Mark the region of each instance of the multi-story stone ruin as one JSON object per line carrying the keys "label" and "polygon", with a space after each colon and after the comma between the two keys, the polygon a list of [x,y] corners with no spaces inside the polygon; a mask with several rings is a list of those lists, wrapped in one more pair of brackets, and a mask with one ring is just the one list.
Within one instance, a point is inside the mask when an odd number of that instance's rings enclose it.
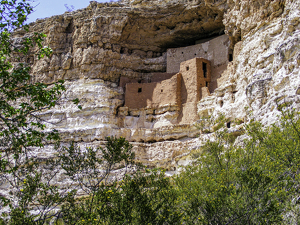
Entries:
{"label": "multi-story stone ruin", "polygon": [[[75,141],[78,145],[96,147],[103,144],[106,136],[124,137],[134,145],[137,159],[145,164],[173,168],[182,163],[181,157],[202,145],[202,138],[208,138],[203,134],[199,135],[199,130],[192,124],[197,118],[190,117],[185,112],[195,114],[188,107],[197,107],[197,116],[201,117],[209,115],[216,116],[221,113],[231,122],[231,129],[238,130],[240,125],[249,119],[246,108],[252,111],[254,117],[266,124],[278,119],[277,105],[285,100],[299,107],[299,58],[299,1],[232,1],[217,1],[213,0],[197,1],[175,0],[169,1],[135,1],[124,0],[116,2],[103,4],[92,1],[87,8],[40,20],[30,25],[30,32],[44,32],[47,36],[44,44],[52,48],[53,52],[50,58],[37,59],[33,53],[25,61],[33,64],[32,71],[35,81],[51,84],[61,79],[65,80],[66,91],[61,99],[61,104],[41,113],[42,120],[47,121],[47,128],[60,131],[62,141],[66,143]],[[185,61],[201,58],[210,61],[211,75],[207,88],[203,82],[201,92],[194,83],[186,83],[183,77],[193,70],[186,71]],[[38,153],[41,158],[51,155],[50,146]],[[72,102],[74,98],[80,99],[82,110],[78,109]],[[187,92],[194,88],[193,94],[183,97],[184,84]],[[18,31],[15,35],[16,44],[24,34]],[[126,85],[132,88],[133,98],[126,97],[131,89],[126,89]],[[146,96],[142,102],[137,96]],[[237,126],[234,121],[240,121]],[[193,101],[198,98],[198,103]]]}
{"label": "multi-story stone ruin", "polygon": [[[201,133],[192,123],[204,115],[216,117],[221,113],[229,121],[227,125],[231,134],[240,135],[243,124],[253,118],[265,124],[271,124],[278,121],[278,105],[284,104],[297,111],[300,109],[300,48],[299,40],[300,30],[300,1],[291,0],[265,1],[260,0],[238,1],[202,0],[153,0],[149,1],[129,0],[122,0],[117,2],[103,4],[92,1],[87,8],[40,20],[30,25],[30,33],[42,32],[47,35],[44,44],[53,50],[51,57],[38,60],[34,52],[24,60],[32,65],[33,80],[49,84],[56,82],[61,79],[65,80],[66,91],[62,95],[60,105],[40,113],[40,118],[46,121],[47,129],[58,129],[64,146],[73,141],[81,148],[103,146],[106,136],[124,137],[133,144],[137,161],[151,167],[164,167],[170,175],[179,167],[190,162],[189,153],[200,150],[206,140],[214,140],[211,134]],[[41,161],[56,156],[56,151],[51,144],[35,151],[34,156]],[[59,187],[69,187],[69,182],[62,176],[56,181]],[[16,31],[13,36],[16,44],[21,43],[24,32]],[[71,100],[75,98],[80,99],[81,111]],[[1,193],[7,190],[6,184],[2,183],[0,187]],[[242,144],[243,135],[236,139],[236,144]],[[214,128],[208,128],[208,132],[212,132]]]}
{"label": "multi-story stone ruin", "polygon": [[[197,102],[207,96],[217,88],[218,84],[217,82],[230,60],[229,39],[225,35],[194,45],[180,48],[168,49],[167,54],[167,73],[162,73],[152,74],[151,80],[132,80],[121,77],[120,84],[125,90],[125,107],[120,108],[122,112],[127,111],[131,116],[133,111],[140,111],[146,115],[157,115],[167,111],[172,111],[177,112],[177,119],[173,119],[171,124],[190,124],[194,122],[198,119],[197,108]],[[139,123],[138,127],[145,127],[152,128],[149,122],[144,121],[143,123]],[[128,126],[125,119],[124,127]]]}

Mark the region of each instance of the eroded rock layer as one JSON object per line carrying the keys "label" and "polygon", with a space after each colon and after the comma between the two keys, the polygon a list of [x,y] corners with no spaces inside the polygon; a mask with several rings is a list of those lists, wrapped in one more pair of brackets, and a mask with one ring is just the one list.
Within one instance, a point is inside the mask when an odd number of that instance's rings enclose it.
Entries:
{"label": "eroded rock layer", "polygon": [[[138,160],[152,165],[163,166],[171,170],[184,163],[180,158],[202,145],[201,138],[209,138],[205,133],[199,136],[199,130],[191,123],[175,124],[181,109],[169,107],[161,107],[160,113],[151,113],[151,108],[138,109],[129,113],[124,111],[125,89],[120,83],[121,76],[129,81],[155,80],[155,75],[167,72],[167,49],[190,46],[210,40],[225,33],[229,38],[228,59],[224,67],[222,75],[214,80],[214,88],[202,97],[196,105],[199,117],[223,113],[231,122],[230,127],[232,131],[239,128],[233,121],[246,122],[248,118],[247,110],[252,111],[252,115],[267,125],[276,120],[278,113],[276,105],[288,100],[294,108],[299,107],[300,81],[299,77],[300,55],[300,0],[239,1],[211,0],[176,0],[134,1],[124,0],[117,3],[104,4],[93,2],[85,9],[37,21],[31,25],[31,31],[44,32],[47,36],[45,43],[54,50],[50,59],[46,58],[38,61],[33,55],[26,61],[33,63],[33,73],[36,80],[51,83],[61,79],[66,80],[67,91],[64,95],[60,104],[51,110],[43,113],[42,117],[49,122],[48,128],[57,128],[61,133],[63,142],[75,141],[81,145],[97,146],[107,136],[123,136],[134,144]],[[71,103],[73,98],[80,98],[81,110]],[[24,35],[20,32],[15,35],[16,41]],[[146,121],[149,124],[145,127],[138,125]]]}

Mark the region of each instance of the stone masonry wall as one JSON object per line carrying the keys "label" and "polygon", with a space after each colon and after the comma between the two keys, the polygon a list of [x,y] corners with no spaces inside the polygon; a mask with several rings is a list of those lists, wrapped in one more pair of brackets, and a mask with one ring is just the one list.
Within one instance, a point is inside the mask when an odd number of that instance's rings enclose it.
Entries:
{"label": "stone masonry wall", "polygon": [[166,106],[177,106],[179,110],[178,124],[190,124],[196,121],[198,117],[197,112],[197,103],[202,97],[202,91],[205,95],[209,94],[209,89],[201,91],[203,87],[208,87],[211,81],[211,66],[210,61],[202,58],[196,58],[180,63],[180,72],[169,79],[164,80],[160,82],[146,83],[130,83],[126,84],[125,101],[125,105],[130,112],[134,109],[155,109]]}
{"label": "stone masonry wall", "polygon": [[202,43],[185,47],[177,48],[172,48],[167,50],[167,73],[178,72],[180,69],[180,63],[197,57],[201,58],[205,58],[211,62],[211,69],[212,79],[209,88],[210,92],[213,92],[217,87],[217,79],[221,77],[221,75],[226,68],[229,61],[229,55],[231,52],[230,47],[230,43],[229,39],[227,35],[223,35],[218,37]]}
{"label": "stone masonry wall", "polygon": [[[216,0],[164,0],[142,1],[124,0],[118,3],[104,4],[93,2],[87,8],[40,20],[30,25],[30,32],[43,32],[47,35],[44,45],[49,45],[53,51],[50,59],[37,60],[34,53],[25,60],[33,64],[32,72],[37,81],[51,83],[64,78],[67,90],[62,97],[60,105],[41,114],[42,118],[50,122],[46,124],[49,129],[57,129],[61,134],[61,139],[66,143],[74,141],[81,147],[99,147],[106,136],[122,136],[133,143],[137,159],[150,166],[162,166],[170,169],[187,163],[183,156],[200,147],[203,141],[212,138],[211,134],[200,134],[195,126],[188,124],[177,124],[178,110],[169,105],[155,110],[133,110],[129,113],[124,106],[124,89],[118,85],[121,76],[133,79],[145,79],[153,73],[163,73],[167,71],[167,49],[193,45],[195,41],[224,33],[230,38],[224,48],[225,56],[221,59],[227,60],[227,49],[231,47],[239,48],[238,54],[234,53],[234,61],[216,66],[215,60],[222,56],[218,50],[212,58],[202,57],[212,61],[212,76],[214,70],[220,68],[223,78],[217,86],[213,75],[209,93],[204,86],[201,93],[206,96],[198,102],[198,115],[217,115],[221,113],[231,120],[238,119],[241,123],[247,121],[249,116],[245,110],[247,108],[252,111],[252,116],[266,124],[277,121],[278,111],[275,106],[285,101],[291,103],[291,107],[296,108],[300,106],[300,55],[299,33],[300,27],[300,0],[242,0],[238,1]],[[36,150],[36,156],[42,159],[56,153],[49,148]],[[14,36],[15,44],[23,37],[24,33],[17,31]],[[80,98],[81,110],[71,103],[73,98]],[[230,130],[234,132],[241,127],[232,122]]]}
{"label": "stone masonry wall", "polygon": [[181,83],[181,74],[177,74],[168,79],[160,82],[146,83],[130,83],[126,85],[125,100],[125,106],[130,109],[149,108],[158,108],[166,105],[179,106],[180,104],[180,96],[177,95],[180,93]]}
{"label": "stone masonry wall", "polygon": [[[197,106],[196,108],[197,102],[201,99],[202,91],[202,87],[207,87],[211,80],[211,66],[209,61],[202,58],[196,58],[189,60],[180,64],[180,72],[182,75],[181,98],[181,114],[179,118],[179,123],[182,124],[191,123],[196,121],[198,117],[197,112]],[[206,77],[204,77],[203,63],[207,64],[206,65]]]}

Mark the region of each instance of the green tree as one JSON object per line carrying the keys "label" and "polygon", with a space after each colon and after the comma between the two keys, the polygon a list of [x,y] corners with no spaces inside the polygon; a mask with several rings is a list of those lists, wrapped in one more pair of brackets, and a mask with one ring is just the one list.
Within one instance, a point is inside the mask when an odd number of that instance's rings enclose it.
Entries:
{"label": "green tree", "polygon": [[99,147],[97,151],[89,147],[84,152],[73,144],[68,148],[63,148],[59,155],[61,170],[79,185],[78,190],[84,191],[84,195],[76,200],[72,199],[62,206],[61,214],[63,215],[61,220],[68,224],[179,224],[181,216],[180,209],[177,202],[178,192],[172,183],[171,179],[165,177],[164,171],[157,169],[149,170],[140,165],[135,165],[134,160],[134,154],[132,151],[132,145],[125,138],[107,137],[105,147]]}
{"label": "green tree", "polygon": [[[44,144],[49,142],[53,143],[59,141],[59,136],[57,131],[45,132],[45,125],[38,116],[38,112],[55,106],[61,94],[65,89],[63,85],[63,81],[49,85],[44,84],[40,82],[35,83],[31,74],[31,66],[25,61],[31,54],[35,54],[39,59],[45,56],[50,56],[51,49],[42,46],[45,35],[40,33],[29,34],[20,41],[13,37],[13,32],[18,29],[27,34],[29,27],[24,24],[28,15],[33,9],[28,0],[2,0],[0,8],[1,17],[0,30],[0,178],[3,183],[7,185],[8,192],[0,195],[1,207],[9,207],[10,215],[10,224],[27,224],[34,219],[42,224],[48,217],[47,212],[55,202],[61,200],[55,199],[55,187],[49,187],[43,176],[38,163],[34,158],[30,156],[33,148],[42,148]],[[29,208],[38,202],[41,203],[44,201],[48,202],[42,205],[47,206],[40,212],[38,217],[29,213]],[[32,52],[37,46],[39,50],[36,52]],[[8,214],[3,214],[4,218],[8,218]]]}
{"label": "green tree", "polygon": [[245,134],[248,136],[244,140],[243,144],[238,146],[234,145],[234,137],[231,137],[226,128],[220,128],[214,133],[215,141],[209,141],[201,148],[201,154],[197,154],[198,159],[194,164],[187,167],[184,172],[180,174],[176,180],[178,186],[181,191],[181,201],[183,205],[182,209],[185,213],[185,222],[188,224],[280,224],[286,222],[286,224],[295,223],[299,222],[298,204],[299,176],[300,124],[300,120],[294,117],[293,113],[283,113],[280,124],[264,127],[258,122],[253,121],[245,126]]}
{"label": "green tree", "polygon": [[114,182],[109,185],[100,185],[95,193],[87,198],[78,200],[72,207],[67,206],[62,220],[68,224],[173,224],[181,224],[181,220],[182,214],[179,205],[177,201],[178,197],[178,192],[175,188],[170,178],[166,178],[164,172],[158,169],[151,170],[142,170],[136,173],[129,175],[127,174],[123,179],[118,182]]}
{"label": "green tree", "polygon": [[[133,163],[134,155],[131,150],[132,146],[123,138],[107,138],[105,148],[81,150],[73,144],[68,148],[59,148],[59,135],[57,131],[46,131],[45,123],[39,118],[39,112],[55,106],[64,90],[63,81],[49,85],[38,82],[33,82],[30,65],[26,61],[33,53],[39,58],[51,56],[51,49],[42,46],[45,35],[36,33],[29,33],[29,27],[23,24],[32,9],[29,1],[23,0],[19,1],[11,0],[8,1],[1,1],[0,68],[0,177],[2,184],[6,185],[7,192],[0,194],[0,208],[7,210],[0,216],[0,224],[43,224],[57,221],[62,217],[64,221],[70,224],[75,223],[83,223],[82,219],[90,223],[91,219],[98,224],[107,221],[118,224],[122,221],[148,222],[155,221],[160,224],[169,219],[170,205],[174,205],[174,197],[167,201],[167,192],[174,196],[173,191],[169,192],[169,181],[165,179],[163,173],[154,172],[145,176],[138,173],[135,177],[127,176],[117,180],[111,175],[112,171],[118,169],[124,175],[130,170],[133,175],[136,171],[129,168]],[[57,146],[58,158],[48,159],[41,162],[38,158],[32,157],[34,150],[41,148],[46,144]],[[53,182],[55,177],[62,171],[72,179],[71,185],[63,190]],[[18,29],[27,34],[21,40],[13,38],[13,32]],[[83,190],[87,196],[86,200],[74,199],[78,190]],[[124,182],[122,189],[119,183],[120,179]],[[176,218],[176,214],[172,215],[172,219]],[[38,47],[38,52],[32,51]],[[78,99],[73,101],[78,104]],[[111,194],[111,199],[106,197]]]}

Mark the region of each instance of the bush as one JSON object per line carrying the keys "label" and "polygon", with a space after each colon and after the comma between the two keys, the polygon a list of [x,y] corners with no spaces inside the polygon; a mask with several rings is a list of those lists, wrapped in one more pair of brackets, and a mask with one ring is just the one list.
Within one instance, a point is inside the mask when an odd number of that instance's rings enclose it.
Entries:
{"label": "bush", "polygon": [[256,122],[252,122],[245,127],[248,138],[244,141],[244,145],[239,147],[232,145],[232,139],[226,133],[226,129],[216,132],[216,141],[208,141],[202,149],[202,154],[198,159],[197,163],[186,168],[184,172],[177,177],[176,182],[181,191],[183,207],[181,211],[185,212],[185,222],[188,224],[277,224],[293,220],[298,217],[295,209],[298,209],[298,202],[294,200],[298,198],[299,185],[300,135],[300,120],[293,117],[291,113],[285,113],[282,118],[280,127],[275,125],[264,129],[260,123]]}
{"label": "bush", "polygon": [[63,220],[68,224],[154,224],[179,224],[181,214],[176,201],[177,197],[177,192],[171,184],[170,179],[165,177],[164,172],[159,170],[148,170],[136,173],[132,176],[127,175],[121,182],[117,182],[110,186],[101,185],[93,197],[89,197],[86,199],[80,200],[76,202],[67,215],[64,215]]}

